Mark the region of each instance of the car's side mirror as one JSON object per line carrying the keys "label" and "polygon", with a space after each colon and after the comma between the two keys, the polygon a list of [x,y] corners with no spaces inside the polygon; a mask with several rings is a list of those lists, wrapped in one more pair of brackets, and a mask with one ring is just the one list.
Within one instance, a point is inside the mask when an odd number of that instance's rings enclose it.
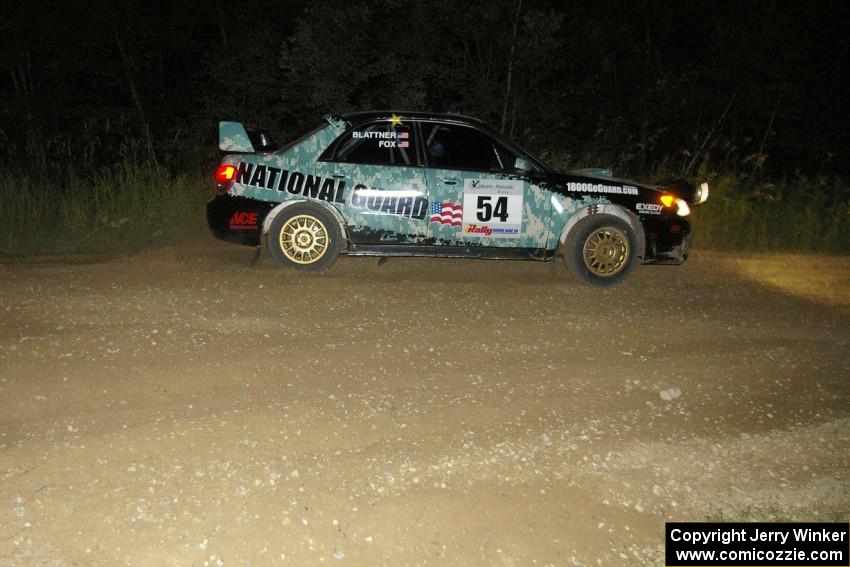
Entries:
{"label": "car's side mirror", "polygon": [[514,170],[523,172],[531,170],[532,168],[531,164],[524,158],[519,156],[515,159],[514,166]]}

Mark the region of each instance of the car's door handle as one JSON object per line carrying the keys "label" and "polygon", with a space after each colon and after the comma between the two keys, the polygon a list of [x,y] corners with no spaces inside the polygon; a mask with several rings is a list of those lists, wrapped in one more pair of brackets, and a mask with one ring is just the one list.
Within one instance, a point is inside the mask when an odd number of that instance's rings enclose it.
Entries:
{"label": "car's door handle", "polygon": [[345,174],[337,173],[332,174],[332,176],[333,178],[340,179],[347,177]]}
{"label": "car's door handle", "polygon": [[456,178],[441,178],[441,181],[445,184],[450,185],[454,185],[458,183],[458,179]]}

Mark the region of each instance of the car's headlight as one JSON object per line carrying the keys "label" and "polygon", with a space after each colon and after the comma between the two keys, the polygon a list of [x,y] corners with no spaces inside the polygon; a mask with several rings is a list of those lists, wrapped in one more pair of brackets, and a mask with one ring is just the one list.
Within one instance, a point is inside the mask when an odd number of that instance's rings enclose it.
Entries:
{"label": "car's headlight", "polygon": [[676,197],[670,194],[666,193],[660,196],[660,201],[664,207],[673,207],[675,204],[677,214],[684,217],[690,214],[690,208],[685,200]]}
{"label": "car's headlight", "polygon": [[702,204],[708,199],[709,195],[709,184],[706,182],[701,183],[696,192],[696,204]]}

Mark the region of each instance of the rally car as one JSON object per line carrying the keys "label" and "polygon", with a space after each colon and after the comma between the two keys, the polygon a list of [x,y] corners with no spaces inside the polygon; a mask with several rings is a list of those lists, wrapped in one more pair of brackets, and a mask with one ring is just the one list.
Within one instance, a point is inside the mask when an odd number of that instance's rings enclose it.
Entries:
{"label": "rally car", "polygon": [[698,186],[679,180],[651,186],[614,177],[606,170],[556,171],[475,119],[456,115],[426,113],[362,112],[326,117],[318,128],[275,151],[266,133],[235,122],[220,122],[219,147],[226,153],[216,174],[217,191],[207,208],[208,223],[216,238],[266,248],[279,265],[320,271],[331,266],[341,252],[351,255],[459,257],[548,260],[561,256],[575,278],[600,287],[622,281],[638,262],[649,264],[680,264],[686,259],[691,238],[690,207],[708,198],[708,184]]}

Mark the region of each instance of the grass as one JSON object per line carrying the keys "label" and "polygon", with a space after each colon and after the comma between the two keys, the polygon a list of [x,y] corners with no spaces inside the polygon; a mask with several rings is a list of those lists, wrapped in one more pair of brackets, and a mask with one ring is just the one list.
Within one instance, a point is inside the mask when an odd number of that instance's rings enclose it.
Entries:
{"label": "grass", "polygon": [[[171,241],[204,229],[204,204],[210,195],[209,184],[198,177],[170,174],[162,168],[125,163],[87,177],[72,173],[58,179],[0,172],[0,256],[113,252],[136,249]],[[850,192],[845,179],[833,176],[788,178],[779,182],[754,183],[751,175],[730,173],[722,174],[701,172],[697,177],[711,180],[712,193],[707,203],[693,209],[696,249],[847,254],[850,241]],[[658,171],[652,176],[637,176],[638,179],[657,179],[670,176]]]}
{"label": "grass", "polygon": [[837,177],[821,177],[817,178],[797,177],[774,183],[766,182],[753,187],[739,176],[728,174],[716,177],[710,198],[704,205],[694,208],[695,242],[698,248],[720,250],[771,251],[837,254],[847,254],[850,250],[850,197],[845,180]]}
{"label": "grass", "polygon": [[[709,181],[712,195],[705,204],[693,208],[692,220],[695,233],[695,248],[721,251],[790,252],[836,254],[850,254],[850,180],[837,175],[795,175],[772,181],[764,179],[764,173],[747,158],[728,159],[720,172],[705,155],[693,180]],[[541,153],[547,162],[560,169],[567,170],[613,164],[615,176],[647,182],[681,176],[682,168],[674,159],[661,160],[651,171],[636,171],[633,157],[625,153],[610,156],[607,160],[588,154],[574,156],[562,151]]]}
{"label": "grass", "polygon": [[89,178],[73,175],[64,179],[56,180],[0,172],[0,256],[24,256],[36,254],[59,254],[113,252],[137,249],[177,239],[202,228],[204,204],[210,195],[209,189],[199,180],[184,175],[172,176],[163,169],[146,165],[124,164],[115,168],[102,170]]}
{"label": "grass", "polygon": [[822,502],[818,508],[813,507],[790,510],[772,501],[747,505],[731,510],[724,510],[718,507],[709,510],[706,516],[702,521],[712,522],[824,522],[845,523],[850,512],[847,508],[847,489],[844,488],[844,497],[836,495],[834,500],[829,502]]}

